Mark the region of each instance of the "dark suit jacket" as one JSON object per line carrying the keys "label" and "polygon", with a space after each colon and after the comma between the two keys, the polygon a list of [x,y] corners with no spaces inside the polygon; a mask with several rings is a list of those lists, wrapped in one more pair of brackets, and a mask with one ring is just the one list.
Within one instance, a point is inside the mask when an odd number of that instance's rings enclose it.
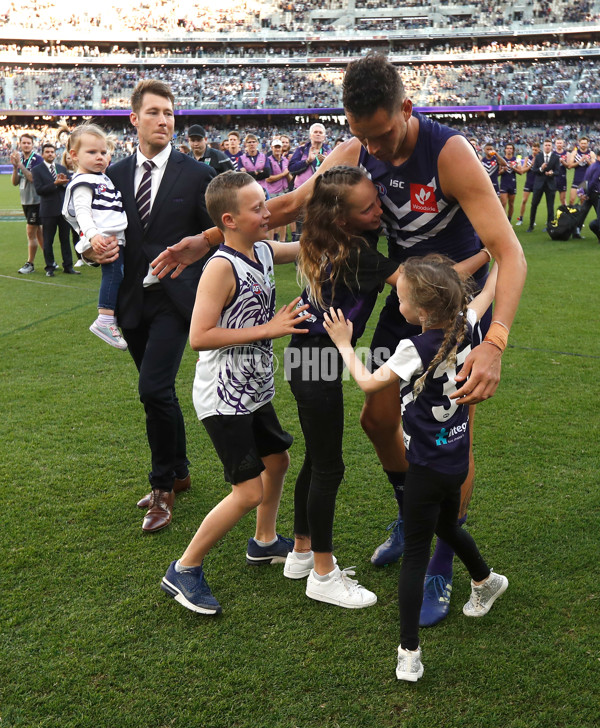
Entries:
{"label": "dark suit jacket", "polygon": [[[120,327],[130,329],[139,326],[143,308],[143,280],[148,271],[149,263],[168,246],[177,243],[184,237],[198,234],[213,225],[205,206],[204,194],[208,183],[216,174],[209,165],[201,164],[173,149],[153,204],[147,228],[144,232],[136,205],[134,184],[136,153],[109,167],[106,173],[112,180],[121,193],[128,220],[124,253],[124,278],[119,290],[117,309]],[[173,280],[168,276],[159,283],[185,319],[191,320],[197,286],[204,261],[199,261],[184,270],[178,278]]]}
{"label": "dark suit jacket", "polygon": [[[541,152],[536,155],[532,169],[534,175],[534,182],[533,191],[544,189],[551,192],[557,190],[556,177],[560,172],[561,167],[559,155],[552,150],[547,167],[541,172],[541,167],[544,163],[544,153]],[[546,175],[545,172],[553,170],[553,175]]]}
{"label": "dark suit jacket", "polygon": [[[45,163],[42,162],[32,169],[33,181],[36,191],[40,197],[40,217],[56,217],[62,215],[62,207],[65,193],[66,185],[55,185],[53,178]],[[68,171],[64,166],[55,163],[56,172],[68,175]]]}

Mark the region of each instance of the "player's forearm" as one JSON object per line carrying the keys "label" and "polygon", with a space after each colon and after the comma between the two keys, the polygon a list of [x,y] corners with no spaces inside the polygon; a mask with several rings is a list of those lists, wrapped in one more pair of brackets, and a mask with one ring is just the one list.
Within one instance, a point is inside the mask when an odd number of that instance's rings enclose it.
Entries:
{"label": "player's forearm", "polygon": [[527,273],[527,264],[522,250],[518,243],[500,247],[496,253],[493,249],[494,245],[490,245],[490,251],[498,264],[498,274],[495,293],[494,319],[501,321],[508,329],[512,324],[519,304]]}

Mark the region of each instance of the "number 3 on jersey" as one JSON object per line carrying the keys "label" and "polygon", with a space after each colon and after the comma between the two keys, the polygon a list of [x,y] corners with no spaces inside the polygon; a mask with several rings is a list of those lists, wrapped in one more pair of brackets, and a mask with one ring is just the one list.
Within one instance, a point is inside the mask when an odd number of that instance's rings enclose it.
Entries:
{"label": "number 3 on jersey", "polygon": [[[458,388],[455,379],[457,373],[457,369],[462,366],[471,349],[469,345],[457,354],[456,366],[448,366],[448,362],[444,361],[439,364],[435,370],[433,376],[434,380],[444,379],[442,393],[442,399],[444,404],[432,407],[432,413],[436,420],[440,422],[445,422],[451,418],[458,408],[456,401],[449,398]],[[439,386],[438,381],[435,386]]]}

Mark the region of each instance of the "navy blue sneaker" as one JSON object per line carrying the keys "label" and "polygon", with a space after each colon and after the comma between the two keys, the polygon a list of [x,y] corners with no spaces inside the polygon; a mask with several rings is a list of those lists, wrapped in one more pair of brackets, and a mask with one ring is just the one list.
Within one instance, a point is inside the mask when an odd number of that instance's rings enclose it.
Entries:
{"label": "navy blue sneaker", "polygon": [[259,546],[253,538],[249,538],[246,558],[247,565],[267,565],[285,562],[288,554],[293,550],[294,541],[277,534],[277,540],[274,544],[264,547]]}
{"label": "navy blue sneaker", "polygon": [[419,623],[420,627],[430,627],[436,625],[448,615],[452,588],[452,580],[447,580],[443,575],[426,575],[425,580],[423,601],[420,614],[420,619]]}
{"label": "navy blue sneaker", "polygon": [[185,571],[179,572],[175,570],[176,561],[173,561],[161,583],[161,588],[170,596],[187,609],[200,614],[213,615],[220,614],[222,610],[220,605],[213,595],[205,578],[202,567],[186,567]]}
{"label": "navy blue sneaker", "polygon": [[404,547],[404,541],[403,524],[402,520],[398,519],[390,524],[385,530],[392,530],[389,538],[382,544],[378,546],[371,557],[371,563],[376,566],[383,566],[397,562],[403,553]]}

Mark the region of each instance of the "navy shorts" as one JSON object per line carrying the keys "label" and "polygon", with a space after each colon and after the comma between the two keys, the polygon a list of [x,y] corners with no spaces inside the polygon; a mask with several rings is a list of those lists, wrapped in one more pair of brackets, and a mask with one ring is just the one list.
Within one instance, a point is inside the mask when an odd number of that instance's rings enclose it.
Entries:
{"label": "navy shorts", "polygon": [[22,207],[27,224],[34,225],[41,225],[41,221],[39,213],[40,208],[40,204],[32,204],[28,205],[22,205]]}
{"label": "navy shorts", "polygon": [[504,180],[504,175],[501,180],[500,188],[500,192],[510,194],[516,194],[516,182],[514,176],[509,179]]}
{"label": "navy shorts", "polygon": [[287,451],[293,442],[293,437],[282,429],[272,404],[269,402],[253,412],[242,415],[215,415],[202,419],[202,423],[205,427],[223,465],[225,480],[233,485],[258,477],[265,468],[262,457]]}

